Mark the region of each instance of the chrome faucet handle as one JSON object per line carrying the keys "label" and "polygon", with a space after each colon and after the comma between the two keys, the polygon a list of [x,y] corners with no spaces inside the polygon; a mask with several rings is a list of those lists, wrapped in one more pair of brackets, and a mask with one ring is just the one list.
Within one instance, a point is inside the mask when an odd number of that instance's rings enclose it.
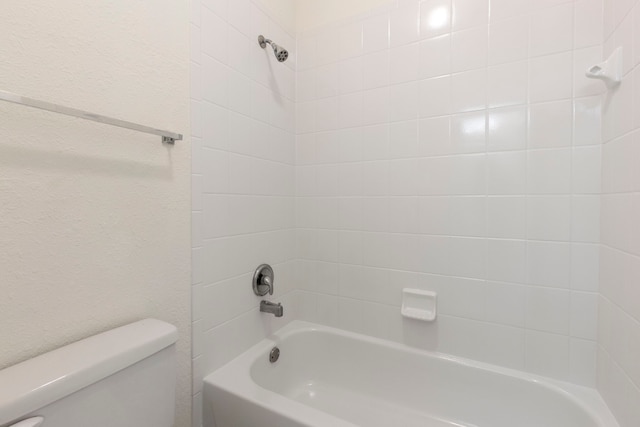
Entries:
{"label": "chrome faucet handle", "polygon": [[268,291],[270,295],[273,295],[273,285],[272,280],[269,276],[263,275],[261,279],[262,285],[268,287]]}
{"label": "chrome faucet handle", "polygon": [[270,266],[266,264],[262,264],[255,270],[253,278],[253,290],[256,295],[261,297],[268,294],[273,295],[274,283],[274,274],[273,270]]}

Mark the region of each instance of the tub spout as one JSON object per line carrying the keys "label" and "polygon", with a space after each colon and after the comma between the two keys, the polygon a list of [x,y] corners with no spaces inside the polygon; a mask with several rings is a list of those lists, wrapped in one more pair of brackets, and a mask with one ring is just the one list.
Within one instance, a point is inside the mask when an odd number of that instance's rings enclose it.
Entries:
{"label": "tub spout", "polygon": [[260,312],[268,313],[272,314],[276,317],[282,317],[283,315],[283,306],[279,303],[274,303],[267,301],[262,300],[260,304]]}

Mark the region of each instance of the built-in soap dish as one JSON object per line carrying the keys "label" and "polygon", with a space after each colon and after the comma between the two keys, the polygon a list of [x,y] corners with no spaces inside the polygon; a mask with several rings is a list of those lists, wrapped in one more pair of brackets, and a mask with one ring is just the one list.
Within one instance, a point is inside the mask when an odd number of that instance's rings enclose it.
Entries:
{"label": "built-in soap dish", "polygon": [[623,70],[623,52],[622,47],[618,47],[607,60],[591,67],[586,72],[586,76],[589,78],[602,80],[610,90],[621,83]]}
{"label": "built-in soap dish", "polygon": [[435,321],[437,313],[437,294],[434,292],[405,288],[403,291],[403,297],[401,311],[402,316],[413,319],[429,322]]}

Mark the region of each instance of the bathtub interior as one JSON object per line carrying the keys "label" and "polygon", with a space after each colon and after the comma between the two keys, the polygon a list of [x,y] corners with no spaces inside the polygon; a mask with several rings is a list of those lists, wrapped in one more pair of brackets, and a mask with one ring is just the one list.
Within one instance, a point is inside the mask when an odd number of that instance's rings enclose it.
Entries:
{"label": "bathtub interior", "polygon": [[290,334],[277,342],[281,356],[276,363],[270,364],[267,351],[254,358],[250,368],[250,377],[260,387],[357,425],[374,427],[392,425],[442,427],[446,426],[509,427],[516,425],[523,427],[607,427],[593,414],[563,390],[542,383],[479,368],[452,358],[437,357],[429,353],[407,349],[398,350],[395,345],[383,345],[377,340],[360,339],[326,330],[307,329]]}

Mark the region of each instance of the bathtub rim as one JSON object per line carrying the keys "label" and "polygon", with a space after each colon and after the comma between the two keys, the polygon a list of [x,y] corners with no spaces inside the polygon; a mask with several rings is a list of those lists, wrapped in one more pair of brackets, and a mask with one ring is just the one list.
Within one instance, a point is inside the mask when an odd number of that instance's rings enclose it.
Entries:
{"label": "bathtub rim", "polygon": [[[356,425],[327,413],[295,401],[268,389],[255,382],[251,375],[252,365],[261,357],[267,357],[272,348],[288,338],[299,334],[319,332],[324,332],[371,344],[426,357],[521,380],[560,395],[573,403],[597,422],[600,427],[619,427],[617,421],[596,389],[510,368],[435,351],[420,349],[396,342],[333,327],[299,320],[293,320],[224,365],[204,377],[203,382],[205,405],[208,392],[216,388],[233,394],[264,409],[286,416],[290,415],[289,411],[283,410],[282,405],[296,411],[296,415],[318,417],[336,427],[357,427]],[[311,426],[329,425],[314,422]]]}

